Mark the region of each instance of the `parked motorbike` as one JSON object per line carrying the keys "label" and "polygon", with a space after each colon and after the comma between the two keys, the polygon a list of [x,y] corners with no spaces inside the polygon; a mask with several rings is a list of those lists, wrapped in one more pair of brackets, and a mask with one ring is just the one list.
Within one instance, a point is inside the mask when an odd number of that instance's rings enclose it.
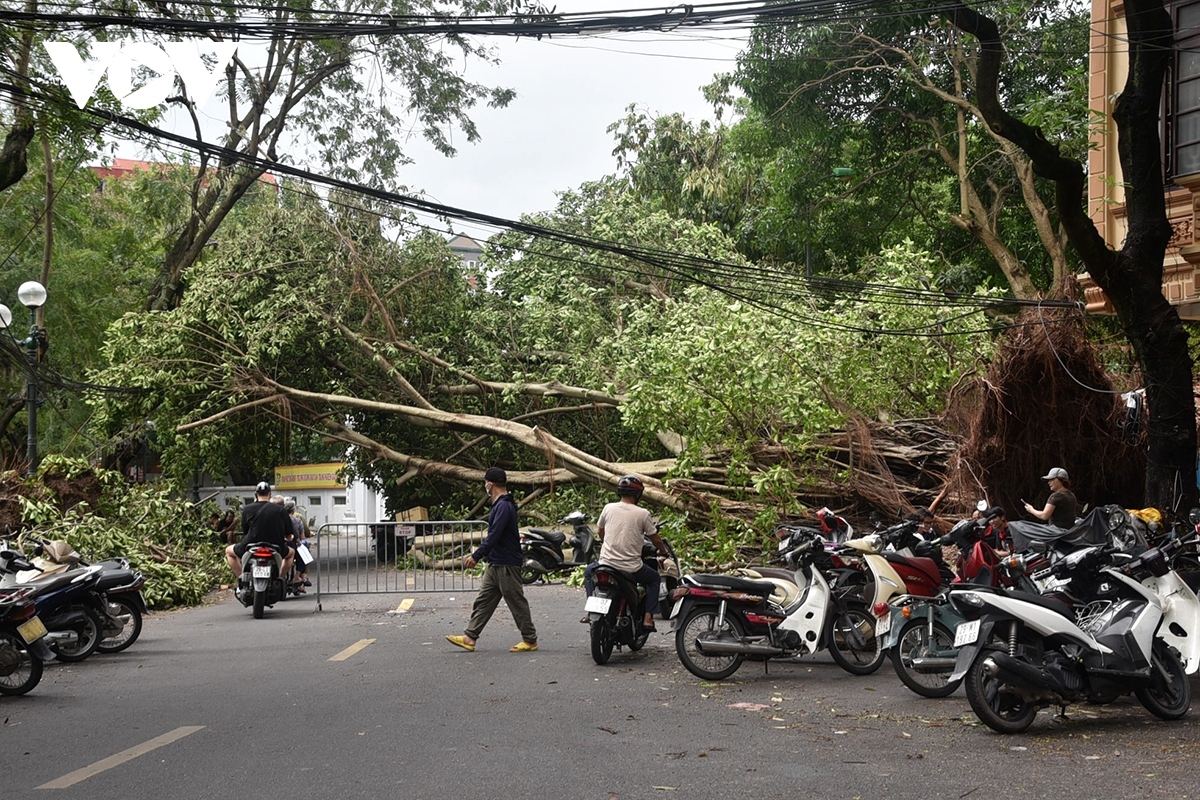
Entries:
{"label": "parked motorbike", "polygon": [[[139,638],[143,625],[143,617],[148,611],[142,591],[146,579],[140,571],[132,569],[127,558],[120,557],[99,562],[96,566],[101,568],[97,590],[103,597],[102,637],[96,649],[103,653],[115,653],[125,650]],[[91,566],[66,541],[41,539],[35,548],[35,557],[30,560],[36,571],[18,573],[18,580],[33,579],[39,575],[46,576],[84,567]]]}
{"label": "parked motorbike", "polygon": [[18,551],[6,548],[0,551],[0,588],[28,586],[34,589],[37,614],[47,630],[46,643],[58,660],[66,662],[81,661],[95,652],[103,636],[104,601],[97,589],[102,569],[98,566],[90,566],[21,583],[17,581],[17,572],[35,570],[34,566]]}
{"label": "parked motorbike", "polygon": [[756,580],[727,575],[696,574],[684,576],[681,586],[672,593],[676,651],[685,668],[704,680],[721,680],[733,674],[747,658],[765,662],[773,658],[791,658],[827,648],[836,663],[851,674],[866,675],[876,671],[884,659],[874,632],[874,618],[864,603],[835,595],[814,563],[825,550],[821,535],[797,530],[779,544],[779,555],[794,571],[790,581],[772,578]]}
{"label": "parked motorbike", "polygon": [[[890,655],[894,669],[903,684],[911,690],[925,697],[945,697],[956,691],[961,682],[949,680],[959,652],[953,645],[953,631],[964,620],[949,602],[946,586],[934,597],[911,594],[891,598],[889,608],[874,608],[878,618],[877,627],[884,648]],[[1016,557],[1001,558],[986,540],[985,532],[992,518],[1000,512],[995,508],[990,517],[961,520],[944,538],[930,543],[939,548],[945,541],[956,545],[962,554],[958,562],[958,574],[951,585],[966,583],[1036,592],[1036,587],[1026,575],[1024,558]]]}
{"label": "parked motorbike", "polygon": [[25,586],[0,589],[0,695],[19,695],[27,693],[37,686],[43,674],[43,662],[54,656],[43,641],[48,631],[37,615],[34,599],[36,588]]}
{"label": "parked motorbike", "polygon": [[[558,521],[572,526],[573,532],[570,539],[563,532],[531,527],[521,533],[521,546],[524,562],[520,575],[522,583],[528,585],[555,573],[569,572],[581,566],[585,566],[597,560],[599,549],[597,541],[588,524],[589,518],[584,512],[576,510]],[[565,548],[571,548],[571,558],[565,556]]]}
{"label": "parked motorbike", "polygon": [[1168,577],[1171,556],[1180,545],[1171,543],[1126,560],[1114,558],[1114,547],[1088,547],[1051,567],[1055,577],[1070,577],[1072,582],[1090,576],[1095,594],[1082,612],[1074,612],[1060,600],[975,586],[950,591],[950,602],[967,621],[957,626],[954,643],[960,650],[951,680],[965,678],[966,695],[974,713],[989,727],[1000,733],[1017,733],[1030,727],[1040,707],[1065,706],[1082,701],[1104,705],[1132,692],[1151,714],[1167,721],[1182,718],[1190,708],[1190,681],[1179,651],[1157,634],[1164,620],[1164,599],[1144,582]]}
{"label": "parked motorbike", "polygon": [[285,597],[284,581],[280,573],[284,559],[273,549],[265,543],[252,543],[247,545],[242,561],[243,572],[235,589],[235,596],[244,606],[253,607],[253,617],[258,620],[264,617],[266,607],[272,607]]}

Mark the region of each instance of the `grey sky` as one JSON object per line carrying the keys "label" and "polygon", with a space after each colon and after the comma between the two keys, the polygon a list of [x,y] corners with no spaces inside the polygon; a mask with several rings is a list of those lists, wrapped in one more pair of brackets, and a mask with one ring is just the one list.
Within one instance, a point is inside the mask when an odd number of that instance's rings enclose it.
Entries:
{"label": "grey sky", "polygon": [[[622,117],[631,102],[652,113],[682,112],[691,119],[712,118],[712,111],[699,91],[716,73],[732,71],[741,41],[693,32],[688,35],[626,34],[616,38],[575,38],[559,40],[500,40],[495,43],[502,63],[493,70],[472,64],[470,78],[515,89],[518,97],[505,109],[478,109],[474,115],[483,141],[476,144],[456,143],[460,154],[449,160],[422,142],[408,142],[408,152],[417,162],[405,168],[400,177],[413,189],[422,189],[437,202],[509,218],[555,207],[555,193],[614,171],[613,138],[605,128]],[[608,6],[575,2],[557,5],[564,11],[601,9]]]}

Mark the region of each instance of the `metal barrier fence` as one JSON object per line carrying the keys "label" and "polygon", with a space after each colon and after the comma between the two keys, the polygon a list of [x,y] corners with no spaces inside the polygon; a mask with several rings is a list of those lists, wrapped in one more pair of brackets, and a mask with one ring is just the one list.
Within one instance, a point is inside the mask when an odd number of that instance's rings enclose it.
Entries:
{"label": "metal barrier fence", "polygon": [[316,591],[317,607],[320,611],[322,595],[385,593],[426,593],[476,590],[478,586],[478,576],[464,569],[463,560],[474,551],[487,535],[487,521],[418,521],[321,525],[310,549],[315,559],[308,571]]}

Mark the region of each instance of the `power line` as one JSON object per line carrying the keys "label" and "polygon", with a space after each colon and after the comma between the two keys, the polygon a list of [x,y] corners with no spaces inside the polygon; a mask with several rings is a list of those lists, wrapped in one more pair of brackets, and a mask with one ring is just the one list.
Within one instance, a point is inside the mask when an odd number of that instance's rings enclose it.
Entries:
{"label": "power line", "polygon": [[[830,298],[837,296],[867,297],[893,299],[912,305],[991,307],[1011,308],[1036,302],[971,295],[941,293],[841,279],[823,278],[802,282],[794,272],[760,265],[750,266],[584,236],[527,222],[511,220],[382,190],[302,169],[173,133],[106,110],[87,107],[83,113],[105,123],[113,123],[157,141],[166,141],[192,152],[218,157],[229,163],[241,163],[257,169],[347,191],[410,210],[442,218],[468,221],[626,258],[653,266],[676,278],[702,286],[748,304],[794,318],[794,310],[779,305],[777,298]],[[52,105],[63,102],[62,98],[31,90],[23,95],[28,100],[35,100]],[[819,327],[837,327],[818,317],[804,320]],[[14,93],[22,90],[12,84],[0,83],[0,91]],[[1077,307],[1074,303],[1042,301],[1044,306]],[[902,335],[947,335],[944,331],[924,334],[909,330]],[[887,330],[860,328],[861,333],[886,334]]]}

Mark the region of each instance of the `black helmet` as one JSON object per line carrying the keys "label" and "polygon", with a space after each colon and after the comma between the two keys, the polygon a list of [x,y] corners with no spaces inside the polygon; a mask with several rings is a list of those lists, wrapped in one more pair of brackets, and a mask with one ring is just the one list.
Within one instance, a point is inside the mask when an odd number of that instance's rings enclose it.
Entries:
{"label": "black helmet", "polygon": [[640,498],[644,490],[644,484],[636,475],[627,475],[619,479],[617,486],[617,493],[621,496],[633,496],[635,500]]}
{"label": "black helmet", "polygon": [[271,492],[271,485],[265,481],[260,481],[256,486],[255,491],[256,495],[269,495]]}

